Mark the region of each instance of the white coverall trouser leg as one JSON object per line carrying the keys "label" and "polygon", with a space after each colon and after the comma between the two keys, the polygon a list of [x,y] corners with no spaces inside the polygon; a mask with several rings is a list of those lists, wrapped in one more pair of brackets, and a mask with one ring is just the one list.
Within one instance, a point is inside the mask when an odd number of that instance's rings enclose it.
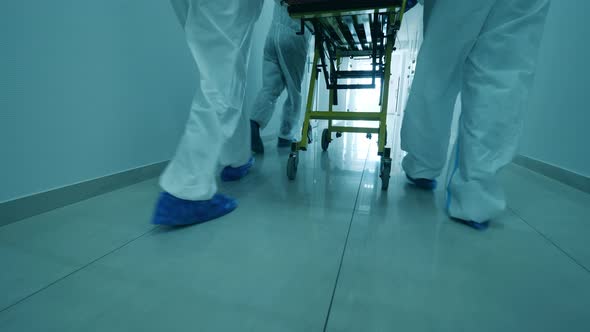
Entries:
{"label": "white coverall trouser leg", "polygon": [[506,207],[504,194],[496,178],[498,171],[512,161],[516,152],[523,125],[523,115],[534,76],[545,21],[550,0],[474,0],[468,1],[440,0],[425,0],[425,10],[426,16],[424,41],[418,59],[417,69],[402,128],[401,148],[409,153],[403,161],[403,168],[408,175],[414,178],[433,179],[439,177],[446,163],[454,105],[460,91],[462,98],[462,112],[459,124],[459,131],[448,186],[448,212],[452,217],[479,222],[485,222],[499,215]]}
{"label": "white coverall trouser leg", "polygon": [[302,112],[302,83],[305,71],[309,45],[309,31],[303,36],[297,35],[295,30],[283,25],[277,24],[272,26],[266,41],[264,52],[263,73],[263,86],[254,103],[250,118],[255,121],[263,128],[267,126],[275,110],[276,101],[285,89],[287,90],[287,98],[283,107],[279,137],[289,140],[293,140],[300,135],[300,120]]}
{"label": "white coverall trouser leg", "polygon": [[160,184],[165,191],[179,198],[189,200],[208,200],[217,192],[216,175],[219,164],[237,167],[247,163],[251,156],[248,119],[242,110],[245,92],[247,68],[253,27],[261,12],[263,0],[170,0],[184,30],[189,47],[196,63],[199,76],[199,84],[191,108],[184,134],[173,159],[160,179]]}

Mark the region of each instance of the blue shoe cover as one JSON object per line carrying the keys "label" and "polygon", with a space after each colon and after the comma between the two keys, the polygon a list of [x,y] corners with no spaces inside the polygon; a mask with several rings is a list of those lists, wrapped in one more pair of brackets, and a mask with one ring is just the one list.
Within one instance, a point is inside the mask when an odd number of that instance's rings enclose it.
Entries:
{"label": "blue shoe cover", "polygon": [[249,161],[244,165],[235,168],[230,166],[225,167],[221,173],[221,177],[222,181],[226,182],[235,181],[239,180],[248,174],[249,170],[253,167],[255,159],[252,156]]}
{"label": "blue shoe cover", "polygon": [[465,220],[457,218],[452,218],[450,219],[456,222],[470,227],[480,231],[484,231],[484,230],[488,229],[489,225],[489,221],[488,221],[481,223],[478,222]]}
{"label": "blue shoe cover", "polygon": [[236,200],[221,194],[216,194],[212,199],[204,201],[190,201],[177,198],[164,191],[159,198],[153,218],[152,223],[157,225],[176,226],[186,226],[201,223],[221,217],[231,212],[236,209],[238,205]]}
{"label": "blue shoe cover", "polygon": [[429,190],[435,190],[437,186],[437,181],[435,180],[426,179],[418,178],[420,179],[415,179],[406,174],[407,179],[414,185],[422,189]]}

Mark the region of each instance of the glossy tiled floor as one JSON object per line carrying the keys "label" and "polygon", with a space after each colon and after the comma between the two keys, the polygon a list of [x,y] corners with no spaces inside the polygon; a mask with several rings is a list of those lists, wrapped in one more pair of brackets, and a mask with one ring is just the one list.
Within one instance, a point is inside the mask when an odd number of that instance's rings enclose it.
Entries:
{"label": "glossy tiled floor", "polygon": [[296,182],[287,181],[285,171],[287,152],[277,152],[270,144],[251,175],[239,183],[221,185],[222,191],[237,196],[242,206],[234,213],[219,220],[193,227],[174,229],[150,226],[149,217],[158,189],[155,179],[0,228],[0,332],[25,331],[363,331],[590,331],[590,196],[513,165],[502,174],[510,199],[510,209],[486,232],[480,233],[450,222],[442,211],[443,192],[424,193],[407,186],[399,168],[402,153],[396,147],[394,175],[389,192],[381,192],[375,142],[359,136],[346,136],[333,142],[326,154],[315,145],[303,155]]}

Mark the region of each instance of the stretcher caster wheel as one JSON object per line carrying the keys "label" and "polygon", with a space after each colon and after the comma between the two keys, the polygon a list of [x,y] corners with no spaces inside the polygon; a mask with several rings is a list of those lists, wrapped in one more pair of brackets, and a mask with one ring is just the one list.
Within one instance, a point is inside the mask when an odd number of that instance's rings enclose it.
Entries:
{"label": "stretcher caster wheel", "polygon": [[341,132],[337,132],[336,134],[336,138],[341,138],[342,137],[342,133]]}
{"label": "stretcher caster wheel", "polygon": [[372,138],[372,134],[370,133],[369,132],[366,136],[367,139],[371,140]]}
{"label": "stretcher caster wheel", "polygon": [[324,129],[322,133],[321,146],[323,151],[327,151],[328,148],[331,141],[331,135],[328,129]]}
{"label": "stretcher caster wheel", "polygon": [[391,156],[391,152],[390,148],[386,148],[382,157],[381,162],[381,168],[380,177],[382,181],[382,190],[386,191],[387,190],[388,190],[391,174],[392,161]]}
{"label": "stretcher caster wheel", "polygon": [[295,180],[297,172],[298,164],[298,157],[297,155],[292,153],[289,157],[287,165],[287,176],[289,180]]}
{"label": "stretcher caster wheel", "polygon": [[311,123],[308,128],[307,134],[308,144],[311,144],[313,141],[313,133],[311,125]]}

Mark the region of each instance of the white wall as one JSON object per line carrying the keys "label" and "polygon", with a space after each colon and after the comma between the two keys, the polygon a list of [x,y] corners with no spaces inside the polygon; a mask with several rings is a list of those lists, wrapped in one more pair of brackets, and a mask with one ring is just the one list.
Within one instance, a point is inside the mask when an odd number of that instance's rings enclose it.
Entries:
{"label": "white wall", "polygon": [[[45,1],[23,0],[1,0],[0,8],[0,203],[14,199],[170,159],[182,133],[198,77],[180,27],[168,1],[124,0],[61,0]],[[245,105],[249,109],[262,82],[262,59],[264,42],[272,19],[273,1],[266,0],[263,12],[255,29]],[[275,116],[265,134],[269,135],[278,133],[279,116]]]}
{"label": "white wall", "polygon": [[194,67],[179,26],[167,1],[127,0],[54,0],[50,1],[18,0],[1,0],[0,5],[0,202],[166,160],[171,157],[184,126],[195,84]]}
{"label": "white wall", "polygon": [[549,15],[540,56],[539,68],[528,114],[525,132],[523,137],[521,154],[590,177],[590,129],[590,110],[588,106],[588,86],[590,86],[590,50],[587,21],[587,14],[590,10],[590,2],[585,0],[563,1],[553,0]]}

